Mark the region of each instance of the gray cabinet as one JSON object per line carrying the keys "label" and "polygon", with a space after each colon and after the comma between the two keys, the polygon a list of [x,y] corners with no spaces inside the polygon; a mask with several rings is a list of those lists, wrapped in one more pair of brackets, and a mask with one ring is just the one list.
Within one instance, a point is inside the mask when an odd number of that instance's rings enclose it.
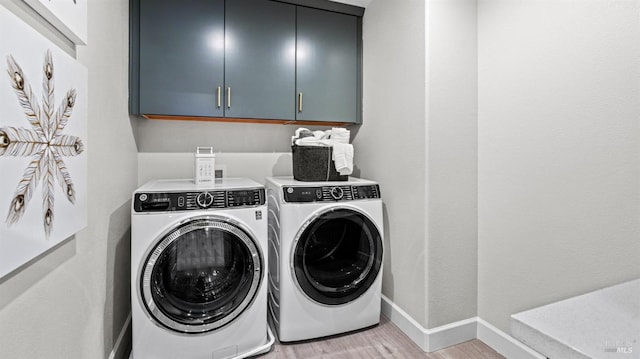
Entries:
{"label": "gray cabinet", "polygon": [[321,121],[358,122],[359,61],[358,44],[358,20],[356,16],[342,14],[299,6],[297,13],[297,47],[296,88],[298,96],[297,120],[314,121]]}
{"label": "gray cabinet", "polygon": [[223,109],[217,106],[216,91],[218,86],[223,86],[224,54],[224,0],[213,0],[209,1],[195,0],[176,1],[172,0],[140,0],[139,75],[139,112],[143,114],[151,114],[218,117],[223,115]]}
{"label": "gray cabinet", "polygon": [[295,120],[294,98],[295,90],[295,18],[296,6],[273,1],[255,0],[234,0],[226,2],[225,87],[225,117]]}
{"label": "gray cabinet", "polygon": [[[360,123],[361,17],[298,5],[295,1],[243,0],[131,0],[132,27],[131,54],[131,112],[152,117],[172,116],[260,120],[337,122]],[[334,4],[329,2],[311,1],[315,4]]]}

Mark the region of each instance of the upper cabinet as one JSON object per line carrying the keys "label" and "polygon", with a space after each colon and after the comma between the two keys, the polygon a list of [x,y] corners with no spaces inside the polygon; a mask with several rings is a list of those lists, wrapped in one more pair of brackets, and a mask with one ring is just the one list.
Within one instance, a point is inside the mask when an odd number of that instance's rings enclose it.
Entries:
{"label": "upper cabinet", "polygon": [[295,55],[296,33],[295,22],[296,6],[279,2],[260,0],[231,0],[226,2],[225,47],[225,117],[293,120],[295,115],[292,96],[295,92]]}
{"label": "upper cabinet", "polygon": [[[163,0],[140,0],[139,15],[139,114],[150,114],[218,117],[223,116],[222,98],[218,101],[224,85],[224,47],[225,41],[224,0],[187,0],[183,1]],[[132,90],[130,96],[137,95]]]}
{"label": "upper cabinet", "polygon": [[361,109],[361,16],[336,12],[336,7],[357,12],[357,8],[324,0],[304,1],[305,5],[315,4],[317,8],[297,5],[299,1],[241,0],[187,0],[178,2],[170,0],[131,0],[130,112],[148,117],[217,119],[231,121],[256,120],[282,123],[297,121],[304,123],[360,123]]}
{"label": "upper cabinet", "polygon": [[297,11],[296,88],[298,95],[298,109],[296,120],[357,122],[358,110],[358,38],[357,18],[353,16],[299,6]]}

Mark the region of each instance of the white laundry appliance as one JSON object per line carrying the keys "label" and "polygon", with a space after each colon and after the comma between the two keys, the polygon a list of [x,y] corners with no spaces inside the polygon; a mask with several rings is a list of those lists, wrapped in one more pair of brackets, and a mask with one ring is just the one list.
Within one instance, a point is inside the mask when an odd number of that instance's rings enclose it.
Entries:
{"label": "white laundry appliance", "polygon": [[272,323],[281,342],[304,340],[342,333],[375,325],[380,321],[383,244],[383,211],[379,185],[375,182],[351,177],[348,181],[330,182],[302,182],[287,178],[267,178],[266,182],[269,212],[269,310]]}
{"label": "white laundry appliance", "polygon": [[205,187],[196,186],[193,180],[158,180],[147,183],[134,192],[132,207],[131,272],[132,320],[132,359],[160,359],[164,358],[205,359],[243,358],[270,350],[274,336],[268,335],[267,314],[267,211],[264,186],[249,179],[224,177]]}

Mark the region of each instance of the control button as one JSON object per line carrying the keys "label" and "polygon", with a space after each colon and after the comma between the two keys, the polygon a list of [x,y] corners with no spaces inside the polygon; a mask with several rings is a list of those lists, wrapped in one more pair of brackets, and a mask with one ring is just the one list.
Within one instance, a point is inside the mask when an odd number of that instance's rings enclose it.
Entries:
{"label": "control button", "polygon": [[323,198],[323,196],[322,189],[318,188],[320,189],[316,189],[316,198],[319,200]]}
{"label": "control button", "polygon": [[214,198],[212,194],[208,192],[202,192],[196,197],[196,201],[199,207],[204,208],[206,208],[210,206],[213,202]]}
{"label": "control button", "polygon": [[183,196],[179,196],[178,199],[178,207],[184,207],[185,199]]}
{"label": "control button", "polygon": [[146,201],[148,198],[147,194],[140,194],[139,196],[139,200],[142,201]]}
{"label": "control button", "polygon": [[293,194],[294,190],[292,187],[288,187],[287,189],[287,193],[291,194],[292,192]]}
{"label": "control button", "polygon": [[332,187],[330,191],[331,196],[336,200],[341,200],[344,194],[342,188],[338,187]]}

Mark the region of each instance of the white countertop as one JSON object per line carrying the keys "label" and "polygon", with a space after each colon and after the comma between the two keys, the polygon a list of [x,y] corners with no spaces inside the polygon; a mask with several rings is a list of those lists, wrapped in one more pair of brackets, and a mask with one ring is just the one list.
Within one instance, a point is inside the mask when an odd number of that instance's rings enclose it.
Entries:
{"label": "white countertop", "polygon": [[640,358],[640,279],[624,283],[523,312],[512,315],[511,330],[513,336],[533,349],[551,359],[572,359],[597,358],[636,359]]}

